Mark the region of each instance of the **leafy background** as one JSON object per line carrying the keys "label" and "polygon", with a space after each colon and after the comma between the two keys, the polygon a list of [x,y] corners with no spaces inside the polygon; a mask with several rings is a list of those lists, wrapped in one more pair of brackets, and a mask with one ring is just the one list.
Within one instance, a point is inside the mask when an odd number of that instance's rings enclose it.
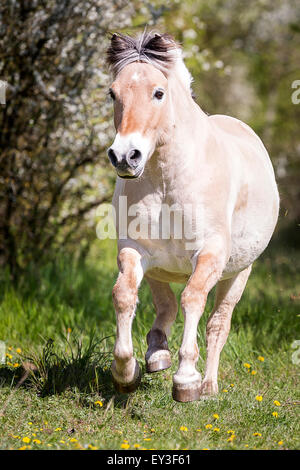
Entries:
{"label": "leafy background", "polygon": [[85,257],[95,237],[95,209],[102,202],[109,201],[113,190],[114,176],[105,152],[113,137],[112,109],[106,94],[110,79],[104,59],[110,32],[121,31],[133,34],[141,31],[146,26],[171,33],[182,45],[186,63],[194,78],[194,88],[199,105],[209,114],[228,114],[246,121],[261,137],[270,154],[275,169],[281,196],[281,215],[278,227],[289,243],[296,244],[299,232],[299,217],[300,135],[299,130],[300,106],[292,103],[292,81],[299,79],[300,47],[300,7],[298,1],[276,0],[254,0],[250,6],[242,0],[211,0],[152,2],[53,0],[47,1],[2,1],[0,8],[0,78],[7,81],[6,102],[0,109],[0,264],[9,266],[10,275],[15,278],[31,263],[37,264],[57,256],[58,250],[76,252]]}

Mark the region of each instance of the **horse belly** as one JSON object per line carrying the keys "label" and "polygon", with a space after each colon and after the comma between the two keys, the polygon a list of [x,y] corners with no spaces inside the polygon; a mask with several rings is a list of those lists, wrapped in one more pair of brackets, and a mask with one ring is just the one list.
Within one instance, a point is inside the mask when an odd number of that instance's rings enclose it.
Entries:
{"label": "horse belly", "polygon": [[[277,221],[279,205],[278,199],[274,197],[270,204],[263,208],[254,207],[253,210],[249,209],[234,215],[232,224],[231,239],[231,253],[223,273],[224,278],[230,277],[230,275],[240,272],[252,264],[262,253],[266,248],[274,231]],[[270,212],[270,206],[272,209]]]}

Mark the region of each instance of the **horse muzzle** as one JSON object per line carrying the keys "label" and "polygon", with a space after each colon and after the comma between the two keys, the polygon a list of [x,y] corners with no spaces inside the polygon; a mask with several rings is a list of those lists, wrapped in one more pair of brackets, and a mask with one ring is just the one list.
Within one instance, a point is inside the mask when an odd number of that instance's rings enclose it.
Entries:
{"label": "horse muzzle", "polygon": [[137,149],[133,149],[129,150],[126,154],[122,154],[111,147],[108,150],[108,156],[113,166],[114,166],[119,177],[127,179],[133,179],[137,178],[142,174],[143,170],[142,157],[142,153]]}

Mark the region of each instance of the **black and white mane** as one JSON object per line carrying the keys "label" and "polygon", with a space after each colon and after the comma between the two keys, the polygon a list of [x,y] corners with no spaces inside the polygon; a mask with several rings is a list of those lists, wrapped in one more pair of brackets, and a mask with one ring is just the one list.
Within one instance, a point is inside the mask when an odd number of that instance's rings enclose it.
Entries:
{"label": "black and white mane", "polygon": [[161,35],[156,33],[143,31],[143,33],[135,38],[128,35],[119,34],[113,34],[111,38],[111,44],[107,52],[107,61],[112,71],[115,76],[127,65],[133,62],[143,62],[151,64],[163,72],[167,72],[170,67],[179,56],[178,52],[180,47],[170,35],[166,34]]}

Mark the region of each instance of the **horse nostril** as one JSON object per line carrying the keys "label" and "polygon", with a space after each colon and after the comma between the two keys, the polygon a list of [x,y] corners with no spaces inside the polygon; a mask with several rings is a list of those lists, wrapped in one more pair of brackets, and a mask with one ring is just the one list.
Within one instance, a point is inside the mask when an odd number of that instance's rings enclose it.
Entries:
{"label": "horse nostril", "polygon": [[113,166],[116,167],[118,163],[118,160],[114,151],[110,148],[107,153],[108,153],[108,156]]}
{"label": "horse nostril", "polygon": [[128,155],[128,160],[133,162],[137,162],[137,160],[141,159],[142,155],[140,151],[136,149],[134,149],[130,151]]}

